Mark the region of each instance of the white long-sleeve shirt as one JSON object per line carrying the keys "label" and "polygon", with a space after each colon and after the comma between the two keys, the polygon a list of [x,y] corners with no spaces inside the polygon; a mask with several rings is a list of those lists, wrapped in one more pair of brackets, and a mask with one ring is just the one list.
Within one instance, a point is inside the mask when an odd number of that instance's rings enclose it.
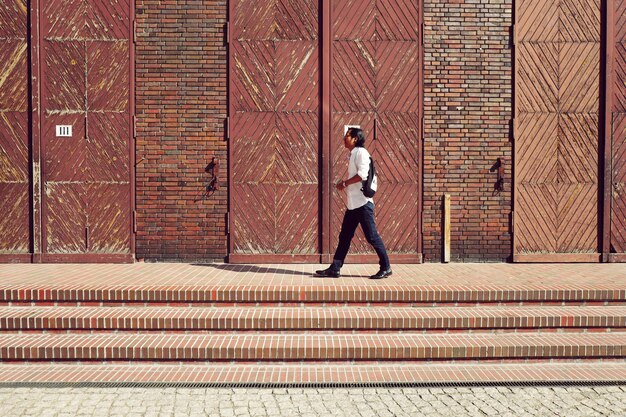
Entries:
{"label": "white long-sleeve shirt", "polygon": [[[353,176],[358,174],[361,179],[363,180],[367,179],[369,170],[370,158],[369,152],[364,147],[356,147],[351,151],[348,169],[348,178],[352,178]],[[347,207],[350,211],[363,206],[369,202],[373,202],[373,199],[365,197],[362,191],[362,182],[358,182],[347,186],[346,190],[347,202]]]}

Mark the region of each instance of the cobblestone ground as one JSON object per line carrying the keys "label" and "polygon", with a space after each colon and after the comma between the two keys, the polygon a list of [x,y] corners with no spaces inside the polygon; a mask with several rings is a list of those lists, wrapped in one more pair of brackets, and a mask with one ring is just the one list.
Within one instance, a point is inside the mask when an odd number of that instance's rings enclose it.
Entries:
{"label": "cobblestone ground", "polygon": [[151,416],[335,416],[365,417],[376,416],[565,416],[626,416],[626,386],[548,387],[483,387],[461,388],[419,388],[281,389],[130,388],[0,388],[0,416],[121,416],[128,417]]}

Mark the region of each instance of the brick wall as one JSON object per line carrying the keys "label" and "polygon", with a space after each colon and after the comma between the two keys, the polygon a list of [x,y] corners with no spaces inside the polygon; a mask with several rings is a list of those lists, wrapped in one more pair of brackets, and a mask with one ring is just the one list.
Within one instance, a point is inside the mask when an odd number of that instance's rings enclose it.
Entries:
{"label": "brick wall", "polygon": [[[509,217],[512,205],[511,190],[512,146],[509,129],[512,112],[512,56],[510,28],[512,24],[512,0],[424,0],[424,108],[425,126],[424,161],[424,198],[423,221],[424,253],[426,262],[441,260],[442,198],[445,193],[451,194],[451,256],[453,261],[505,261],[511,253],[511,236],[509,232]],[[499,156],[505,160],[505,192],[493,193],[497,175],[489,170]]]}
{"label": "brick wall", "polygon": [[226,61],[227,51],[224,41],[224,29],[227,7],[226,1],[193,0],[181,1],[160,1],[136,0],[137,38],[136,50],[137,176],[137,258],[192,261],[196,260],[223,259],[226,254],[225,215],[227,208],[226,186],[205,199],[203,191],[209,177],[204,171],[214,155],[221,159],[221,177],[226,179],[226,143],[224,139],[224,121],[227,111]]}
{"label": "brick wall", "polygon": [[[188,1],[170,2],[137,0],[138,37],[136,46],[137,142],[137,205],[138,216],[137,256],[141,258],[167,260],[223,259],[226,254],[225,219],[227,196],[225,187],[200,202],[208,176],[204,171],[212,156],[221,157],[223,179],[227,178],[223,122],[227,112],[226,55],[223,32],[227,7],[226,1]],[[512,0],[424,0],[425,41],[424,84],[425,113],[423,234],[425,261],[441,260],[442,197],[445,192],[452,194],[452,258],[456,261],[501,261],[510,255],[509,215],[511,210],[511,144],[509,138],[509,124],[512,117],[511,48]],[[488,171],[498,157],[504,158],[506,169],[505,192],[494,193],[496,174]]]}

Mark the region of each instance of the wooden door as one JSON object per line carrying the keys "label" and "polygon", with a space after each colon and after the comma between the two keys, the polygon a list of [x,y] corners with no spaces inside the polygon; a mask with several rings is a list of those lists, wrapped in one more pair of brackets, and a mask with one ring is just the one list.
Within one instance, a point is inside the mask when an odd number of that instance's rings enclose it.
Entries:
{"label": "wooden door", "polygon": [[600,59],[600,0],[567,0],[556,2],[549,0],[517,0],[516,5],[515,89],[515,120],[514,261],[599,261],[599,141]]}
{"label": "wooden door", "polygon": [[[418,1],[338,0],[332,2],[331,106],[332,110],[330,140],[331,166],[331,185],[347,177],[347,159],[349,154],[342,144],[345,125],[358,125],[363,129],[367,139],[366,146],[374,158],[379,176],[379,189],[374,199],[377,224],[392,262],[420,262],[421,155],[420,104],[420,14]],[[331,186],[330,211],[330,256],[336,246],[343,216],[346,210],[345,195]],[[359,227],[352,243],[348,260],[374,263],[377,259]]]}
{"label": "wooden door", "polygon": [[608,31],[612,39],[609,39],[609,59],[612,63],[611,82],[610,88],[611,102],[610,110],[611,114],[610,121],[612,128],[608,147],[610,151],[610,165],[611,169],[609,182],[610,208],[610,245],[607,249],[610,254],[610,260],[626,262],[626,0],[620,0],[614,2],[610,2],[609,21],[612,30]]}
{"label": "wooden door", "polygon": [[[41,11],[41,62],[42,82],[41,113],[43,212],[43,251],[45,261],[131,261],[131,178],[130,155],[132,146],[130,124],[130,100],[131,48],[130,5],[128,1],[102,1],[92,0],[73,2],[56,0],[43,3]],[[72,126],[72,132],[66,136],[59,136],[56,126]]]}
{"label": "wooden door", "polygon": [[272,0],[237,0],[230,3],[231,28],[230,37],[230,149],[230,262],[297,261],[315,262],[319,260],[320,225],[319,132],[320,91],[318,18],[319,14],[318,2],[313,0],[295,0],[276,2]]}
{"label": "wooden door", "polygon": [[27,4],[25,0],[3,2],[0,6],[0,214],[0,259],[4,261],[29,261],[31,248],[30,221],[30,157],[29,153],[28,50],[27,28],[28,28]]}

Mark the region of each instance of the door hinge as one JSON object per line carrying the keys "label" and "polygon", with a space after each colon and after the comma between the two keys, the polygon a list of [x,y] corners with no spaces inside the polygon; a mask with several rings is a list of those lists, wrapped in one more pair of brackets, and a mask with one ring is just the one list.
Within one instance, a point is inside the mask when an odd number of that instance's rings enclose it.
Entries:
{"label": "door hinge", "polygon": [[137,139],[137,119],[135,115],[132,116],[133,132],[133,138]]}
{"label": "door hinge", "polygon": [[513,142],[514,142],[517,134],[517,120],[518,119],[514,118],[512,119],[511,120],[511,130],[510,141]]}
{"label": "door hinge", "polygon": [[228,22],[226,22],[225,27],[225,40],[226,44],[229,44],[230,42],[230,23]]}
{"label": "door hinge", "polygon": [[133,233],[137,233],[137,214],[136,210],[133,210]]}
{"label": "door hinge", "polygon": [[135,20],[133,20],[133,43],[136,43],[137,41],[137,21]]}
{"label": "door hinge", "polygon": [[425,36],[424,32],[425,24],[422,22],[420,26],[420,32],[421,30],[420,36],[420,40],[422,48],[424,45],[424,40]]}
{"label": "door hinge", "polygon": [[509,233],[512,234],[514,233],[514,222],[515,218],[514,211],[511,211],[509,217]]}
{"label": "door hinge", "polygon": [[230,117],[226,117],[225,122],[225,140],[230,140]]}
{"label": "door hinge", "polygon": [[226,212],[225,217],[225,234],[228,235],[230,234],[230,217],[229,212]]}
{"label": "door hinge", "polygon": [[514,23],[510,28],[511,34],[512,46],[516,46],[517,42],[516,26]]}

